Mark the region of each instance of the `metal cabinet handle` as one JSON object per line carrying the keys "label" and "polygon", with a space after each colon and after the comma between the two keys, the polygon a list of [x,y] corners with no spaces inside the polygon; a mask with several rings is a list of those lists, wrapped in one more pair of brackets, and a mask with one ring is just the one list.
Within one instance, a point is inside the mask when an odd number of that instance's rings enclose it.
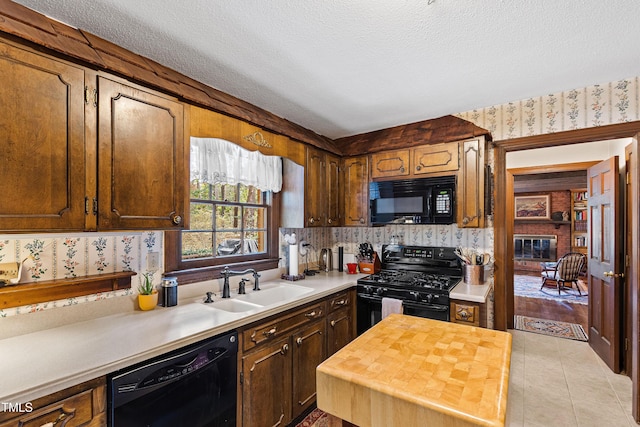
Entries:
{"label": "metal cabinet handle", "polygon": [[362,225],[363,224],[365,223],[365,219],[364,218],[360,218],[359,221]]}
{"label": "metal cabinet handle", "polygon": [[269,330],[270,331],[265,331],[263,332],[264,336],[269,337],[271,337],[275,335],[277,331],[277,328],[275,327]]}
{"label": "metal cabinet handle", "polygon": [[310,318],[312,318],[316,316],[317,314],[315,310],[313,311],[305,314],[305,317]]}
{"label": "metal cabinet handle", "polygon": [[176,225],[178,225],[182,223],[182,216],[178,215],[174,215],[172,219],[172,222]]}
{"label": "metal cabinet handle", "polygon": [[303,341],[303,338],[302,337],[298,337],[296,341],[296,342],[299,346],[302,345]]}
{"label": "metal cabinet handle", "polygon": [[315,220],[313,217],[310,217],[308,221],[310,224],[313,224]]}
{"label": "metal cabinet handle", "polygon": [[416,170],[419,171],[423,168],[419,165],[417,167],[416,165]]}
{"label": "metal cabinet handle", "polygon": [[289,345],[288,344],[284,344],[281,350],[281,354],[286,354],[289,349]]}
{"label": "metal cabinet handle", "polygon": [[331,225],[333,221],[330,217],[328,220],[329,225],[330,223]]}
{"label": "metal cabinet handle", "polygon": [[330,323],[331,328],[332,327],[335,327],[336,323],[335,319],[334,321],[333,319]]}
{"label": "metal cabinet handle", "polygon": [[335,306],[342,306],[346,304],[348,302],[344,299],[336,301],[334,303]]}

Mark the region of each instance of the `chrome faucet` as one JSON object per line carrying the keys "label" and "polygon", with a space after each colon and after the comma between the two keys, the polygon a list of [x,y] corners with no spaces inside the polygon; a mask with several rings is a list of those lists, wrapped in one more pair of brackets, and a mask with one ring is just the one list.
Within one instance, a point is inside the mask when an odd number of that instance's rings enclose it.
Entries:
{"label": "chrome faucet", "polygon": [[254,284],[253,291],[260,291],[259,284],[259,279],[260,275],[258,273],[255,269],[248,269],[241,271],[235,271],[229,270],[228,265],[222,270],[221,274],[224,278],[222,298],[230,298],[230,292],[229,277],[238,275],[242,275],[252,273],[254,278]]}

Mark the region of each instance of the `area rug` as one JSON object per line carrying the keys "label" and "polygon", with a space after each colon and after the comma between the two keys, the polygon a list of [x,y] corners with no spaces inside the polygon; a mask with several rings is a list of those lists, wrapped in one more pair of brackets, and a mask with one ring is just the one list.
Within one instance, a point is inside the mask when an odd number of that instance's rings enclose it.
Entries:
{"label": "area rug", "polygon": [[588,305],[588,300],[587,289],[584,283],[580,283],[582,295],[579,294],[577,289],[573,288],[569,289],[561,289],[560,296],[556,287],[545,286],[541,290],[541,276],[514,275],[514,295],[523,297],[547,299],[562,302],[574,303]]}
{"label": "area rug", "polygon": [[540,319],[526,316],[515,315],[514,329],[529,332],[576,340],[581,341],[588,341],[588,338],[582,326],[577,324],[557,321]]}
{"label": "area rug", "polygon": [[316,408],[304,418],[304,420],[297,424],[296,427],[342,427],[342,421],[338,418],[326,413],[320,409]]}

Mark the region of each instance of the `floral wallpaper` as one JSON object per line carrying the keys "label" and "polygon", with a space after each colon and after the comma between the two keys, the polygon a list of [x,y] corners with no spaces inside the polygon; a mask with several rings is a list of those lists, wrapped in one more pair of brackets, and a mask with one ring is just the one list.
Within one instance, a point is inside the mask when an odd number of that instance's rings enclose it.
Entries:
{"label": "floral wallpaper", "polygon": [[494,140],[500,140],[558,132],[640,120],[640,76],[628,79],[560,92],[465,112],[455,115],[490,131]]}
{"label": "floral wallpaper", "polygon": [[359,243],[370,242],[379,254],[382,245],[390,242],[392,238],[402,244],[422,246],[444,246],[453,247],[462,246],[490,253],[493,257],[493,227],[481,228],[459,228],[455,225],[398,225],[394,224],[381,227],[363,227],[280,229],[280,267],[284,268],[288,267],[288,252],[287,245],[283,238],[285,234],[295,233],[299,243],[302,239],[311,244],[307,257],[300,257],[299,262],[304,264],[308,260],[311,265],[317,263],[321,248],[330,248],[333,254],[337,254],[339,246],[343,246],[345,254],[357,254]]}
{"label": "floral wallpaper", "polygon": [[158,231],[123,234],[109,233],[99,233],[51,234],[35,236],[27,235],[8,235],[0,236],[0,263],[22,262],[22,271],[20,283],[26,283],[85,276],[120,271],[135,271],[140,274],[134,277],[131,289],[121,290],[55,301],[5,309],[0,309],[0,317],[4,317],[114,297],[134,294],[137,287],[136,277],[140,277],[142,273],[150,273],[157,283],[161,281],[162,265],[157,271],[146,271],[146,255],[151,252],[163,252],[163,233]]}

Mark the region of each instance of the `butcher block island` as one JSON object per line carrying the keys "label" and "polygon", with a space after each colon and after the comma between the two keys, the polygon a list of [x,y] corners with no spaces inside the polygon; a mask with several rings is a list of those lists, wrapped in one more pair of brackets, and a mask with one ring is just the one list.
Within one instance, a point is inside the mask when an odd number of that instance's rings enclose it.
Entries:
{"label": "butcher block island", "polygon": [[460,426],[505,426],[512,339],[510,333],[398,314],[391,314],[317,367],[317,403],[319,408],[345,421],[344,425],[354,424],[361,427]]}

